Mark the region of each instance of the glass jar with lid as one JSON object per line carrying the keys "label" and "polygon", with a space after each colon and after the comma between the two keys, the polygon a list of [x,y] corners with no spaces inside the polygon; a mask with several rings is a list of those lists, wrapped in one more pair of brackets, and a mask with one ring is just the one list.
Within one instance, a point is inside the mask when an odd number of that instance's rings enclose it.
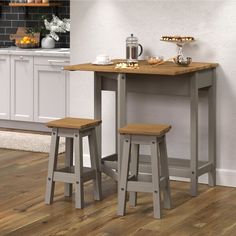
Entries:
{"label": "glass jar with lid", "polygon": [[[138,43],[138,38],[131,34],[131,36],[127,37],[126,42],[126,59],[128,63],[132,62],[136,62],[138,61],[138,57],[143,53],[143,49],[142,45]],[[140,48],[140,52],[139,50]]]}

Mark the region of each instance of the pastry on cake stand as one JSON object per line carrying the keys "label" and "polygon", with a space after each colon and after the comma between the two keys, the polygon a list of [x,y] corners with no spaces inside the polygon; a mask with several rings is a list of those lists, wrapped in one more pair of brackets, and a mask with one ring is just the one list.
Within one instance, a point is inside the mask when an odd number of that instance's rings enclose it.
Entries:
{"label": "pastry on cake stand", "polygon": [[174,59],[174,61],[176,64],[186,66],[190,64],[192,60],[190,57],[185,57],[183,54],[183,49],[184,45],[192,42],[195,41],[194,37],[190,36],[162,36],[160,40],[165,42],[169,42],[174,43],[178,46],[178,54]]}

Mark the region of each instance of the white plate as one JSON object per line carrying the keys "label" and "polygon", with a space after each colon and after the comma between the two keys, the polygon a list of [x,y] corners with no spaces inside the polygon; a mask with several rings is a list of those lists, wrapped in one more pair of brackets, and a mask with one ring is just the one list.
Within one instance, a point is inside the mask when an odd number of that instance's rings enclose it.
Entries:
{"label": "white plate", "polygon": [[112,65],[115,63],[111,61],[107,63],[101,63],[96,61],[91,63],[94,65],[104,65],[102,66],[107,65]]}

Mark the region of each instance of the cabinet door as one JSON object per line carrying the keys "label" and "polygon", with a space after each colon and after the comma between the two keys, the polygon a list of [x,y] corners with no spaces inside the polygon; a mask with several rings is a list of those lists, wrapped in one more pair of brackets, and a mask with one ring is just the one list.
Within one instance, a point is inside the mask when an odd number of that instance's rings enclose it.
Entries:
{"label": "cabinet door", "polygon": [[28,121],[33,121],[33,57],[31,56],[12,56],[11,59],[11,99],[12,97],[11,104],[11,119],[15,120]]}
{"label": "cabinet door", "polygon": [[10,56],[6,55],[0,55],[0,74],[1,72],[0,79],[0,119],[10,119]]}
{"label": "cabinet door", "polygon": [[68,76],[68,72],[62,70],[61,66],[37,65],[35,65],[34,76],[34,121],[39,122],[47,122],[51,120],[65,117],[67,113],[67,90]]}

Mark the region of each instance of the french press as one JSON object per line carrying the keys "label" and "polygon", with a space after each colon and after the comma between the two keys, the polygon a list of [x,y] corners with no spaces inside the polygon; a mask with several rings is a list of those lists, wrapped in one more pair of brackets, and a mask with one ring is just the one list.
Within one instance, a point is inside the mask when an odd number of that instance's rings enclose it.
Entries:
{"label": "french press", "polygon": [[[127,37],[126,42],[126,59],[128,63],[132,62],[136,62],[138,61],[138,57],[143,53],[143,49],[142,45],[138,43],[138,38],[133,36],[133,34],[130,35],[132,36]],[[140,51],[139,53],[139,49],[140,47]]]}

